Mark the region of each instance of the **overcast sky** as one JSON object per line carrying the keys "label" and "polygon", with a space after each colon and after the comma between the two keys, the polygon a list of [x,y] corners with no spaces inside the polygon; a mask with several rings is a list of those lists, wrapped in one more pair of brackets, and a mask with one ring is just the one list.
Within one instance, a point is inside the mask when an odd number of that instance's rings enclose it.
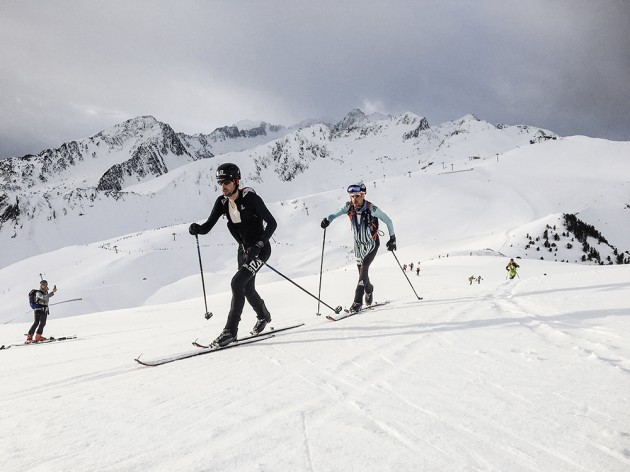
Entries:
{"label": "overcast sky", "polygon": [[492,123],[529,124],[546,128],[563,135],[581,134],[618,140],[630,140],[630,0],[265,0],[172,0],[0,0],[0,157],[18,156],[60,146],[63,142],[83,138],[134,116],[151,115],[184,133],[204,133],[246,119],[288,125],[310,118],[340,119],[353,108],[392,114],[411,110],[436,124],[472,113]]}

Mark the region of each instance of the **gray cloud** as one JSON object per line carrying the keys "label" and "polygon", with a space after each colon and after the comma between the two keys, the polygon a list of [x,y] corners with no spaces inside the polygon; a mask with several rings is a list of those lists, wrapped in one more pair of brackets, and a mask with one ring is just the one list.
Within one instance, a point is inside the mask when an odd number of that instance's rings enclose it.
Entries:
{"label": "gray cloud", "polygon": [[289,125],[306,118],[326,116],[338,119],[355,106],[390,113],[413,111],[436,123],[474,113],[487,121],[542,126],[564,135],[579,134],[630,141],[630,34],[630,1],[614,0],[596,2],[581,0],[504,0],[468,1],[396,0],[278,1],[107,1],[3,1],[0,5],[0,157],[30,153],[90,135],[132,116],[151,114],[186,133],[206,132],[243,119],[260,119]]}

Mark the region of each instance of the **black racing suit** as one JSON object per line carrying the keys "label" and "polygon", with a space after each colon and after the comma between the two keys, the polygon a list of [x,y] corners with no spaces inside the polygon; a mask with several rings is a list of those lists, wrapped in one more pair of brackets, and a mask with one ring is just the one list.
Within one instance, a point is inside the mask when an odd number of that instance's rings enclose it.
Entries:
{"label": "black racing suit", "polygon": [[[231,306],[225,328],[236,337],[243,307],[246,299],[256,313],[259,319],[263,319],[268,315],[263,301],[255,289],[255,276],[258,271],[271,255],[271,248],[269,240],[277,227],[276,221],[269,211],[262,199],[250,188],[238,189],[238,196],[234,202],[240,215],[241,223],[233,222],[229,209],[229,198],[224,196],[218,197],[207,221],[200,226],[199,234],[207,234],[214,226],[221,216],[225,215],[228,220],[227,226],[234,239],[239,243],[237,256],[238,264],[238,270],[231,281],[232,297]],[[254,246],[259,240],[264,244],[258,257],[252,258],[248,256],[247,251],[250,247]]]}

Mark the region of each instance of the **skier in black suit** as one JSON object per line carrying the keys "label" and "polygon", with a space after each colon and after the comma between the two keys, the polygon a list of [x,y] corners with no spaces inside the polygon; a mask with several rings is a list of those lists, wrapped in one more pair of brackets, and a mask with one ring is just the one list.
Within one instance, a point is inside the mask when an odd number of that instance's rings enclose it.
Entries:
{"label": "skier in black suit", "polygon": [[212,345],[223,347],[237,340],[238,326],[246,299],[257,314],[257,321],[252,333],[259,334],[271,320],[271,316],[255,287],[255,277],[257,272],[270,257],[271,247],[269,240],[278,225],[261,198],[251,187],[239,188],[241,176],[240,170],[235,164],[225,163],[218,167],[216,173],[217,183],[221,186],[222,196],[218,197],[206,222],[202,224],[192,223],[189,228],[190,235],[207,234],[213,228],[221,216],[225,215],[228,221],[227,228],[238,243],[237,261],[239,267],[231,282],[232,296],[231,306],[225,327],[219,336],[213,341]]}

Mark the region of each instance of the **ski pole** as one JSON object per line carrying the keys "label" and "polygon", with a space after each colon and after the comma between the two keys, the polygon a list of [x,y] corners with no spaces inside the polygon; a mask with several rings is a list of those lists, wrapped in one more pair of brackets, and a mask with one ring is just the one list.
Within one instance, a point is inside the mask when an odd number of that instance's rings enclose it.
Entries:
{"label": "ski pole", "polygon": [[332,310],[337,314],[343,310],[342,306],[338,306],[337,308],[333,308],[314,295],[286,276],[281,273],[261,259],[257,259],[270,269],[303,291],[320,302],[325,306]]}
{"label": "ski pole", "polygon": [[76,299],[72,299],[63,301],[50,304],[50,306],[56,305],[64,303],[79,301],[83,300],[81,299],[83,298],[74,298]]}
{"label": "ski pole", "polygon": [[418,300],[422,300],[422,297],[421,297],[417,294],[415,289],[409,279],[402,267],[396,255],[395,256],[395,251],[391,251],[391,252],[399,266],[403,274],[407,280]]}
{"label": "ski pole", "polygon": [[323,269],[324,250],[326,233],[326,228],[324,228],[323,239],[322,247],[322,251],[320,267],[319,289],[318,294],[318,306],[316,315],[321,316],[320,310],[321,296],[322,277]]}
{"label": "ski pole", "polygon": [[206,309],[205,316],[206,319],[209,319],[214,315],[208,311],[205,284],[203,273],[202,262],[200,248],[198,239],[198,235],[195,235],[198,254],[200,269],[203,292],[205,308]]}

